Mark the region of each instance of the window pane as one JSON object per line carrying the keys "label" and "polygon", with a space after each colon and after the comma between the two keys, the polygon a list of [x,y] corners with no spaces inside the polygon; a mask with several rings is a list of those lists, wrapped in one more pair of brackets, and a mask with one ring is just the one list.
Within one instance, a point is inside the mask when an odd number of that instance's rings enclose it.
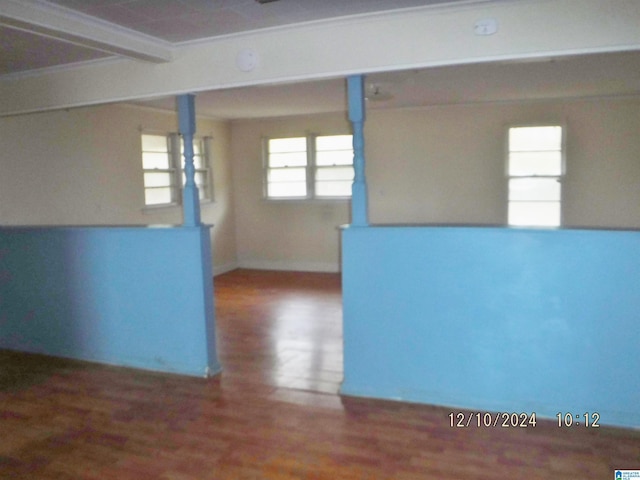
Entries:
{"label": "window pane", "polygon": [[208,182],[207,181],[207,177],[206,172],[202,172],[198,171],[199,172],[195,172],[195,182],[198,187],[206,186]]}
{"label": "window pane", "polygon": [[210,188],[208,176],[208,172],[203,171],[201,172],[196,172],[195,177],[196,184],[198,188],[199,196],[200,200],[210,199],[211,197],[210,192]]}
{"label": "window pane", "polygon": [[[194,155],[198,155],[202,154],[202,144],[201,140],[193,138],[193,144],[192,142]],[[184,155],[184,139],[181,135],[180,138],[180,150],[182,155]]]}
{"label": "window pane", "polygon": [[341,151],[334,151],[316,152],[316,165],[321,166],[344,165],[353,165],[353,157],[354,155],[352,150],[345,150]]}
{"label": "window pane", "polygon": [[516,226],[560,226],[560,202],[509,202],[509,224]]}
{"label": "window pane", "polygon": [[145,189],[145,201],[146,205],[152,205],[165,204],[172,203],[172,190],[169,186],[165,188],[155,188]]}
{"label": "window pane", "polygon": [[347,180],[352,181],[354,177],[354,172],[352,167],[326,167],[322,168],[318,168],[316,171],[316,181],[335,180]]}
{"label": "window pane", "polygon": [[170,162],[168,153],[157,153],[143,152],[143,169],[166,169],[170,168]]}
{"label": "window pane", "polygon": [[316,165],[320,166],[343,165],[353,165],[353,147],[351,135],[337,135],[335,136],[323,136],[315,138],[316,152]]}
{"label": "window pane", "polygon": [[160,135],[142,135],[142,150],[145,152],[167,152],[168,150],[167,140],[166,136]]}
{"label": "window pane", "polygon": [[352,150],[353,146],[352,135],[336,135],[334,136],[321,136],[316,138],[316,150],[317,152],[329,150]]}
{"label": "window pane", "polygon": [[277,153],[304,152],[306,152],[306,137],[298,137],[294,138],[290,138],[270,139],[268,142],[268,149],[270,154]]}
{"label": "window pane", "polygon": [[158,187],[171,186],[172,184],[173,174],[165,172],[154,172],[150,173],[145,171],[144,176],[144,181],[145,187]]}
{"label": "window pane", "polygon": [[514,201],[560,201],[561,185],[557,179],[539,178],[522,178],[520,179],[511,179],[509,182],[509,200]]}
{"label": "window pane", "polygon": [[558,176],[562,174],[561,151],[550,151],[548,152],[512,152],[509,157],[509,175],[514,176],[531,176],[535,175],[554,176]]}
{"label": "window pane", "polygon": [[521,127],[509,129],[509,151],[530,151],[561,150],[562,127],[558,126],[545,126],[543,127]]}
{"label": "window pane", "polygon": [[509,129],[509,162],[508,169],[510,178],[509,183],[509,224],[527,226],[559,226],[561,211],[561,184],[559,179],[562,174],[562,126],[539,126],[537,127],[521,127]]}
{"label": "window pane", "polygon": [[293,167],[306,166],[307,162],[307,156],[306,152],[293,152],[291,153],[284,153],[270,154],[269,159],[269,167]]}
{"label": "window pane", "polygon": [[[207,177],[207,172],[205,171],[196,171],[194,177],[196,185],[199,189],[201,186],[205,186],[208,184]],[[186,183],[186,175],[184,172],[182,175],[182,185],[184,186]]]}
{"label": "window pane", "polygon": [[268,172],[268,183],[277,182],[297,182],[306,183],[306,168],[281,168],[279,169],[270,169]]}
{"label": "window pane", "polygon": [[352,186],[353,182],[350,180],[346,181],[317,182],[315,186],[316,191],[316,195],[320,197],[324,196],[327,197],[346,197],[351,196],[352,190]]}
{"label": "window pane", "polygon": [[325,167],[316,169],[316,176],[315,191],[317,196],[321,196],[342,197],[351,195],[354,174],[353,167]]}
{"label": "window pane", "polygon": [[277,183],[270,183],[268,186],[268,197],[273,198],[302,197],[306,197],[306,184],[297,182],[279,182]]}
{"label": "window pane", "polygon": [[202,169],[206,167],[204,164],[204,159],[202,155],[194,155],[193,162],[194,160],[194,165],[196,169]]}

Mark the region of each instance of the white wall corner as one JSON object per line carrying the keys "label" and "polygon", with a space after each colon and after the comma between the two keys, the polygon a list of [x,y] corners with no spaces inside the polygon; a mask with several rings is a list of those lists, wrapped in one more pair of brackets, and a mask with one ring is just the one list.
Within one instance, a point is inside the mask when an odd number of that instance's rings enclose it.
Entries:
{"label": "white wall corner", "polygon": [[228,263],[220,265],[214,266],[213,273],[214,273],[214,277],[234,270],[238,268],[239,268],[239,266],[237,262],[231,262],[233,263]]}

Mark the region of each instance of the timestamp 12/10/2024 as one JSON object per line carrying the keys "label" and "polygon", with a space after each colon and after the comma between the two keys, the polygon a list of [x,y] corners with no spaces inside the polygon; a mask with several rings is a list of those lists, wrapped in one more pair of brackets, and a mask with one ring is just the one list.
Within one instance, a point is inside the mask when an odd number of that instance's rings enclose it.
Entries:
{"label": "timestamp 12/10/2024", "polygon": [[[450,427],[462,428],[477,427],[524,428],[537,426],[537,416],[535,412],[530,413],[480,412],[451,412],[448,414]],[[557,412],[556,417],[558,427],[576,427],[580,426],[588,428],[599,428],[600,414],[596,412],[578,414]]]}

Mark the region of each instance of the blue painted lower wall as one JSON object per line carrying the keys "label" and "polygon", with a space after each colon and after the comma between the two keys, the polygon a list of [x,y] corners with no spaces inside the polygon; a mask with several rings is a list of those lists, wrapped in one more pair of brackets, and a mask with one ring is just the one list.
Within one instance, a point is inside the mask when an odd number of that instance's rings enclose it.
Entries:
{"label": "blue painted lower wall", "polygon": [[13,227],[0,229],[0,348],[52,355],[153,370],[200,376],[216,373],[220,369],[216,353],[209,227],[71,227],[67,228]]}
{"label": "blue painted lower wall", "polygon": [[578,414],[599,412],[601,424],[640,428],[640,232],[447,227],[346,227],[343,232],[343,273],[345,366],[343,394],[403,400],[484,411],[537,413],[539,417],[555,418],[558,412]]}

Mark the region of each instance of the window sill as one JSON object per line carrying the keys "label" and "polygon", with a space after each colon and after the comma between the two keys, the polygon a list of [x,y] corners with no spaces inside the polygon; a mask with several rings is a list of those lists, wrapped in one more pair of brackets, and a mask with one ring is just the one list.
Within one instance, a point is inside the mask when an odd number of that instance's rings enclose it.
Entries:
{"label": "window sill", "polygon": [[[182,204],[173,203],[171,204],[151,205],[147,205],[142,207],[141,211],[145,214],[164,213],[169,211],[173,211],[182,210]],[[214,200],[200,200],[200,206],[207,206],[216,204]]]}
{"label": "window sill", "polygon": [[147,214],[160,213],[181,208],[181,204],[173,203],[170,204],[146,205],[141,209],[143,213]]}

